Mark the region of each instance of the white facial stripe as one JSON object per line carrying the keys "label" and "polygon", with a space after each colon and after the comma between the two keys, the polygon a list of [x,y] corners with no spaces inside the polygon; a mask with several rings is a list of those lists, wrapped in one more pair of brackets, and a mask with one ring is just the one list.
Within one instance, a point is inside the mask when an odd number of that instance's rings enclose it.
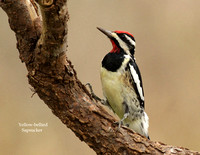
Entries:
{"label": "white facial stripe", "polygon": [[132,76],[133,76],[134,81],[136,84],[140,97],[144,102],[143,90],[140,84],[140,82],[141,82],[137,73],[133,66],[129,64]]}
{"label": "white facial stripe", "polygon": [[122,66],[126,66],[126,65],[130,60],[131,59],[130,55],[124,55],[125,58],[123,62]]}
{"label": "white facial stripe", "polygon": [[126,39],[130,41],[129,42],[133,45],[136,46],[136,42],[127,35],[125,34]]}
{"label": "white facial stripe", "polygon": [[116,33],[113,32],[112,35],[118,42],[120,46],[127,54],[131,55],[129,51],[129,50],[128,46],[124,43],[125,42],[121,40]]}
{"label": "white facial stripe", "polygon": [[124,68],[125,70],[124,66],[127,66],[127,64],[130,60],[131,59],[130,55],[126,54],[124,56],[124,60],[121,66],[117,71],[121,72],[119,73],[124,72]]}

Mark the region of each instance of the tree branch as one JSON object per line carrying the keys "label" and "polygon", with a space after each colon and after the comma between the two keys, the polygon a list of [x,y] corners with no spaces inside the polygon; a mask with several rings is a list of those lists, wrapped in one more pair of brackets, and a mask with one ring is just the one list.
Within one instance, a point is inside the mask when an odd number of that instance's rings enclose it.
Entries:
{"label": "tree branch", "polygon": [[68,127],[74,132],[79,139],[84,141],[98,154],[179,154],[200,154],[199,152],[195,152],[184,148],[171,146],[158,142],[153,142],[125,127],[123,127],[118,130],[118,126],[113,122],[118,121],[106,112],[102,106],[93,99],[83,84],[78,79],[72,64],[66,57],[67,25],[67,21],[69,17],[66,0],[38,0],[42,14],[42,18],[38,15],[37,8],[33,0],[0,0],[0,5],[7,14],[9,18],[10,28],[16,33],[17,43],[17,47],[19,51],[22,62],[25,62],[28,72],[28,77],[30,85],[33,87],[39,96],[48,106],[57,117]]}
{"label": "tree branch", "polygon": [[58,56],[60,54],[65,52],[66,50],[67,30],[67,23],[69,16],[68,17],[68,12],[66,0],[61,1],[45,0],[37,0],[40,6],[43,22],[43,29],[41,39],[40,37],[41,45],[42,45],[44,49],[41,50],[45,51],[50,49],[50,51],[48,53],[54,56]]}

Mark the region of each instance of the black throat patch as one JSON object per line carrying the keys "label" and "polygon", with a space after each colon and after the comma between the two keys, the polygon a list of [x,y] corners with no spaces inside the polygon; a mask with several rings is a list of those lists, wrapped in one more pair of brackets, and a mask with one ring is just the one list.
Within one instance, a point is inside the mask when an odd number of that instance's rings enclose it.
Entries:
{"label": "black throat patch", "polygon": [[112,52],[114,53],[109,53],[103,58],[102,63],[102,67],[106,68],[109,72],[110,71],[114,72],[118,70],[122,64],[123,60],[124,60],[124,56],[123,52],[116,53]]}

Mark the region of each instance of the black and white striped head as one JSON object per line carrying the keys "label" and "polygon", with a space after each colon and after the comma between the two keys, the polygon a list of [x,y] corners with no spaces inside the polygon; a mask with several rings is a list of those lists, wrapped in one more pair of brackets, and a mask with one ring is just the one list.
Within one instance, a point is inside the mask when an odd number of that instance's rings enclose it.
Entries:
{"label": "black and white striped head", "polygon": [[115,52],[117,53],[123,51],[127,54],[133,56],[135,52],[135,49],[136,43],[134,38],[133,35],[128,32],[122,31],[111,31],[105,30],[101,28],[97,27],[97,29],[101,31],[103,33],[110,38],[111,42],[113,46],[113,49],[109,52]]}

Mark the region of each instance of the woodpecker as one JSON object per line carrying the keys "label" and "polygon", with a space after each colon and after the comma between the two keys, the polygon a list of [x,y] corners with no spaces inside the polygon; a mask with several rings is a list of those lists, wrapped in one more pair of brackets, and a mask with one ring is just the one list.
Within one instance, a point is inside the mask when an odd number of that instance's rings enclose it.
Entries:
{"label": "woodpecker", "polygon": [[142,80],[140,72],[135,60],[134,56],[136,43],[133,35],[127,32],[123,31],[109,31],[98,27],[96,28],[106,35],[110,40],[112,44],[113,48],[103,59],[102,62],[100,75],[101,79],[103,94],[106,100],[106,102],[113,111],[113,112],[117,114],[120,119],[119,126],[122,124],[130,128],[136,132],[140,134],[149,138],[148,134],[149,120],[147,115],[144,110],[145,105],[144,102],[144,94]]}

